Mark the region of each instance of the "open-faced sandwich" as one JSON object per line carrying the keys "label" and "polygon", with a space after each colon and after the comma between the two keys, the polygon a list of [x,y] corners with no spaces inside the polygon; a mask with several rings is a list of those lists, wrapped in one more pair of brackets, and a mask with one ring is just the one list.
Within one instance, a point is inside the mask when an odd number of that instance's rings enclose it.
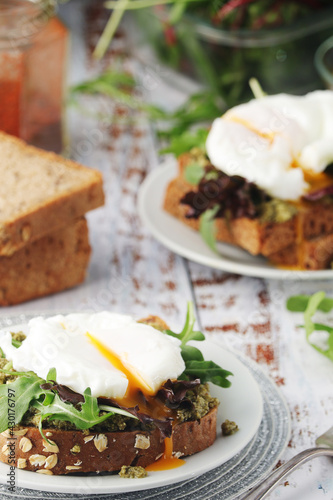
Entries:
{"label": "open-faced sandwich", "polygon": [[262,97],[232,108],[214,121],[205,142],[179,155],[179,176],[169,184],[164,202],[164,209],[196,230],[200,230],[207,242],[218,240],[236,245],[255,255],[264,255],[275,265],[295,269],[322,269],[331,267],[333,259],[333,91],[316,91],[303,96],[294,96],[283,94]]}
{"label": "open-faced sandwich", "polygon": [[181,457],[196,453],[212,445],[216,437],[216,419],[218,400],[210,395],[207,382],[211,381],[223,388],[231,384],[227,377],[232,374],[210,361],[205,361],[199,349],[186,344],[190,340],[204,340],[203,333],[193,331],[194,319],[190,303],[184,328],[180,334],[172,333],[160,318],[151,316],[138,322],[129,316],[106,312],[91,314],[77,313],[46,318],[38,317],[31,320],[21,332],[2,331],[0,335],[1,358],[0,363],[0,460],[11,466],[44,474],[59,474],[121,471],[126,477],[146,475],[146,471],[177,467],[183,463]]}

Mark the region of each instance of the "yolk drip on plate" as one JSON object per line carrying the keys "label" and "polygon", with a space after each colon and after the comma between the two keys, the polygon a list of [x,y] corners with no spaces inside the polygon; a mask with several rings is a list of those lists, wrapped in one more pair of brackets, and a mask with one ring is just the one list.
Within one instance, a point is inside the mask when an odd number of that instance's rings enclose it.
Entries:
{"label": "yolk drip on plate", "polygon": [[146,467],[146,471],[160,471],[173,469],[182,466],[185,462],[185,460],[176,457],[172,455],[173,451],[173,446],[172,437],[168,438],[165,438],[164,445],[165,445],[165,449],[164,453],[161,458],[160,458],[155,462]]}
{"label": "yolk drip on plate", "polygon": [[[97,339],[87,332],[86,335],[94,346],[114,367],[124,373],[128,381],[128,386],[124,397],[120,399],[115,399],[120,406],[129,407],[138,405],[141,412],[158,419],[172,418],[173,424],[176,416],[174,411],[170,409],[159,399],[154,397],[155,393],[152,389],[143,379],[130,365],[123,362],[120,357]],[[167,470],[179,467],[183,465],[186,461],[173,456],[173,446],[172,437],[164,439],[164,443],[165,449],[162,457],[152,464],[145,468],[149,471],[158,471]]]}

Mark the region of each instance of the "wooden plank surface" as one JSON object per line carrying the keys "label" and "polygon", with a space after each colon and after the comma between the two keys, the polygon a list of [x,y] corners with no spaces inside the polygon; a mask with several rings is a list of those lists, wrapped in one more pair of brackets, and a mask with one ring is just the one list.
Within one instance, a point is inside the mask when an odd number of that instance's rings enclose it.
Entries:
{"label": "wooden plank surface", "polygon": [[[106,197],[105,207],[96,210],[88,215],[93,254],[86,283],[75,289],[10,308],[3,308],[0,314],[15,314],[34,311],[95,310],[109,309],[141,317],[151,313],[162,316],[175,329],[181,328],[185,315],[187,301],[194,300],[198,323],[208,338],[231,350],[237,350],[253,359],[271,376],[282,392],[290,408],[292,423],[291,440],[280,461],[284,462],[303,449],[313,446],[315,438],[333,424],[333,367],[331,362],[318,354],[306,344],[303,330],[296,327],[302,321],[301,316],[288,313],[284,304],[288,296],[298,293],[311,293],[322,288],[332,295],[331,282],[283,282],[232,275],[188,261],[172,253],[152,238],[139,219],[136,205],[139,186],[147,174],[158,165],[159,160],[154,131],[143,115],[129,111],[120,103],[90,97],[82,100],[82,109],[68,111],[69,153],[71,157],[89,166],[96,167],[103,172]],[[122,67],[148,75],[152,75],[125,54],[126,38],[117,37],[103,64],[93,61],[91,52],[103,24],[103,19],[98,2],[91,2],[91,8],[80,11],[78,0],[74,0],[61,9],[72,31],[71,65],[69,84],[75,83],[97,74],[108,64],[113,64],[117,55],[122,54]],[[333,498],[333,464],[330,459],[320,458],[303,466],[267,498],[274,499],[328,500]],[[163,75],[157,72],[157,79],[149,80],[141,88],[154,96],[155,101],[168,99],[170,107],[182,99],[181,95],[170,87],[166,96]],[[102,119],[95,120],[95,113],[102,115]],[[83,107],[89,111],[90,116],[82,112]],[[125,120],[130,115],[131,123]]]}

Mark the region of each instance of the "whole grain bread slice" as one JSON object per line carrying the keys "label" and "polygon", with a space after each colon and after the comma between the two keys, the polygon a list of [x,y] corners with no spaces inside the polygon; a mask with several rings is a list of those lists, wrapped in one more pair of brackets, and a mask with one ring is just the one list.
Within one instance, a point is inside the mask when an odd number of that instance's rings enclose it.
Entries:
{"label": "whole grain bread slice", "polygon": [[[333,202],[303,202],[297,208],[297,213],[288,220],[282,222],[266,221],[259,218],[240,217],[229,220],[222,218],[216,218],[214,222],[217,240],[239,246],[254,255],[262,255],[268,258],[274,265],[303,269],[317,270],[330,267],[333,257],[332,239],[333,235]],[[187,182],[184,176],[184,169],[190,160],[190,156],[185,154],[179,158],[179,169],[178,176],[170,182],[167,188],[163,204],[165,210],[188,226],[195,230],[199,230],[199,219],[187,218],[188,207],[180,202],[186,193],[196,189]]]}
{"label": "whole grain bread slice", "polygon": [[[262,222],[258,219],[253,219],[245,217],[241,217],[228,222],[225,218],[219,218],[215,219],[216,238],[220,241],[237,245],[243,248],[253,255],[261,254],[267,256],[293,244],[296,240],[297,228],[297,222],[295,217],[287,221],[279,223],[266,222]],[[181,204],[181,200],[187,192],[194,188],[180,176],[170,182],[167,188],[164,201],[164,209],[169,213],[180,220],[185,224],[195,230],[199,230],[199,219],[186,218],[186,214],[189,208],[185,205]]]}
{"label": "whole grain bread slice", "polygon": [[10,255],[29,242],[34,241],[53,231],[66,226],[90,210],[101,206],[104,202],[104,198],[101,172],[88,168],[50,152],[47,152],[26,144],[21,140],[0,131],[0,255]]}
{"label": "whole grain bread slice", "polygon": [[41,238],[27,244],[11,256],[0,256],[0,305],[4,306],[16,304],[76,286],[84,280],[91,253],[88,236],[88,229],[86,221],[84,217],[73,222],[66,227],[52,232]]}
{"label": "whole grain bread slice", "polygon": [[[164,452],[164,441],[161,437],[160,431],[156,428],[150,431],[143,430],[97,433],[92,430],[86,434],[81,431],[62,430],[52,428],[44,430],[47,437],[54,445],[47,443],[42,437],[37,427],[21,427],[15,430],[15,465],[19,468],[46,474],[59,475],[74,473],[106,472],[119,471],[123,465],[145,467],[155,462]],[[172,432],[173,442],[173,452],[182,456],[188,456],[201,451],[213,444],[216,437],[216,424],[217,408],[215,407],[199,420],[183,422],[175,425]],[[8,464],[8,445],[10,441],[10,432],[6,431],[0,435],[0,461]]]}
{"label": "whole grain bread slice", "polygon": [[273,254],[269,255],[269,259],[271,263],[280,267],[297,268],[308,270],[313,270],[328,269],[332,268],[333,262],[333,233],[313,238],[307,240],[305,239],[297,245],[293,244]]}

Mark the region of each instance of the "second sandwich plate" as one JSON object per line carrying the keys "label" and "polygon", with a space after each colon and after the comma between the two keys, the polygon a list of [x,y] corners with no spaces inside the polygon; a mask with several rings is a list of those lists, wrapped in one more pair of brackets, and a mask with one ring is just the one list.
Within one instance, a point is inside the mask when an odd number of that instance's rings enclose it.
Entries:
{"label": "second sandwich plate", "polygon": [[163,203],[167,187],[170,181],[177,176],[177,166],[175,160],[170,160],[152,171],[146,178],[140,187],[138,199],[138,211],[142,221],[156,239],[171,250],[185,258],[216,269],[238,274],[264,278],[270,278],[284,280],[317,280],[333,278],[333,270],[304,271],[300,270],[287,270],[274,267],[265,259],[259,256],[254,256],[235,246],[223,243],[217,243],[219,254],[214,253],[205,243],[198,232],[187,226],[163,210]]}

